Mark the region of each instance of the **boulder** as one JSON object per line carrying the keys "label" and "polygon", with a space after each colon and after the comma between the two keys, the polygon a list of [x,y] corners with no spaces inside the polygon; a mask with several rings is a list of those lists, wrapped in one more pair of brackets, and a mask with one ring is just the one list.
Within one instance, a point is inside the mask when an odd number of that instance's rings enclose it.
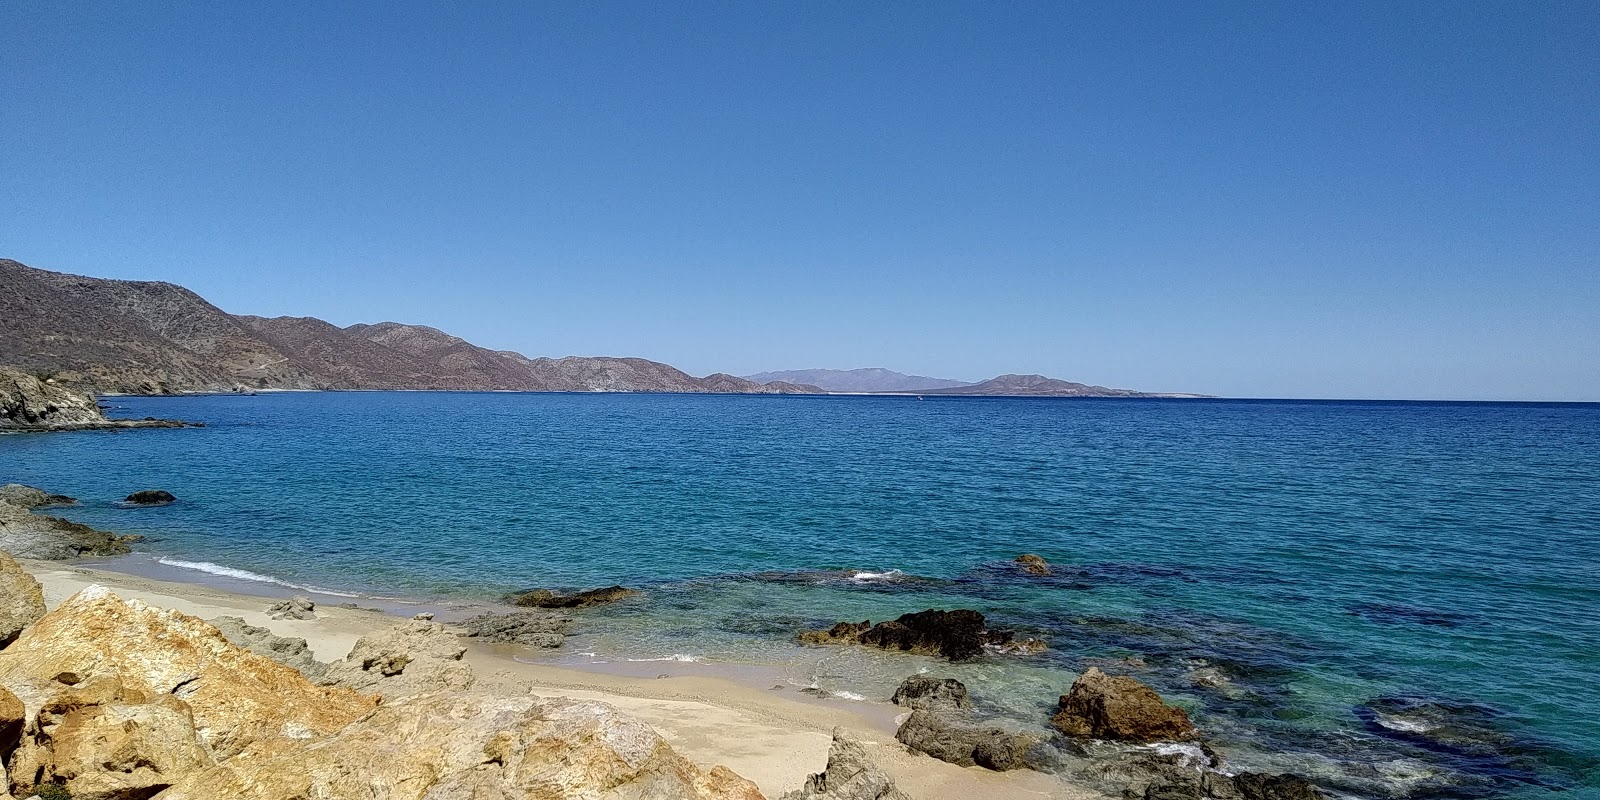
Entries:
{"label": "boulder", "polygon": [[[5,761],[5,757],[18,745],[26,720],[26,707],[10,690],[0,687],[0,762]],[[5,788],[0,785],[0,792]]]}
{"label": "boulder", "polygon": [[613,602],[637,595],[638,591],[619,586],[613,586],[605,588],[583,591],[572,594],[559,594],[547,589],[534,589],[508,595],[504,600],[514,606],[559,609],[584,608]]}
{"label": "boulder", "polygon": [[177,498],[169,492],[162,490],[141,490],[133,493],[124,498],[124,503],[143,506],[164,505],[175,502]]}
{"label": "boulder", "polygon": [[971,659],[982,653],[986,647],[1003,648],[1012,643],[1014,636],[1010,631],[991,631],[986,629],[984,616],[977,611],[961,609],[949,611],[929,610],[903,615],[895,620],[872,625],[869,620],[858,623],[842,622],[825,631],[810,631],[799,634],[799,641],[810,644],[861,644],[889,650],[944,657],[954,661]]}
{"label": "boulder", "polygon": [[910,708],[943,711],[963,710],[972,708],[966,687],[958,680],[951,678],[934,678],[916,674],[904,680],[891,699],[892,703]]}
{"label": "boulder", "polygon": [[24,631],[17,641],[0,653],[0,682],[26,704],[31,728],[43,707],[65,692],[91,686],[115,686],[115,692],[97,699],[98,704],[151,702],[165,694],[186,702],[201,740],[215,759],[226,759],[257,743],[289,743],[332,733],[372,710],[377,700],[344,688],[315,686],[298,671],[232,644],[212,625],[176,611],[156,609],[140,601],[125,601],[102,586],[91,586],[68,599]]}
{"label": "boulder", "polygon": [[232,643],[297,670],[314,682],[321,682],[329,669],[327,664],[316,660],[306,640],[302,638],[276,636],[269,628],[248,625],[241,617],[221,616],[208,621],[214,626]]}
{"label": "boulder", "polygon": [[944,761],[962,766],[980,766],[999,772],[1027,767],[1029,750],[1041,740],[1031,733],[1012,730],[997,724],[981,723],[962,713],[917,710],[898,728],[896,739],[909,747]]}
{"label": "boulder", "polygon": [[119,800],[152,796],[186,775],[214,764],[198,735],[189,705],[172,695],[161,695],[128,702],[109,702],[101,704],[54,703],[41,711],[26,752],[17,754],[17,788],[25,790],[43,784],[63,784],[74,800]]}
{"label": "boulder", "polygon": [[314,602],[304,596],[295,596],[290,599],[281,601],[268,608],[266,612],[270,619],[281,620],[313,620],[317,618],[314,612],[315,606]]}
{"label": "boulder", "polygon": [[0,550],[0,647],[4,647],[16,638],[24,628],[44,616],[46,609],[41,585],[9,555]]}
{"label": "boulder", "polygon": [[1140,743],[1197,739],[1198,731],[1181,708],[1167,705],[1154,690],[1130,677],[1108,675],[1097,668],[1090,668],[1073,685],[1068,694],[1060,697],[1057,711],[1050,721],[1053,726],[1069,736]]}
{"label": "boulder", "polygon": [[460,691],[470,688],[475,680],[470,666],[462,661],[466,649],[455,635],[448,632],[442,624],[428,620],[412,619],[400,622],[386,629],[361,637],[346,657],[329,665],[323,680],[328,683],[347,687],[361,692],[378,691],[386,701],[393,698],[439,691]]}
{"label": "boulder", "polygon": [[911,800],[907,794],[897,788],[893,780],[869,758],[864,748],[859,742],[845,737],[840,729],[835,728],[826,766],[823,772],[810,775],[802,788],[784,794],[780,800]]}
{"label": "boulder", "polygon": [[1037,555],[1029,553],[1018,556],[1014,561],[1024,573],[1036,576],[1051,576],[1053,573],[1048,562],[1043,558]]}
{"label": "boulder", "polygon": [[143,538],[138,536],[120,536],[71,521],[36,513],[25,507],[0,500],[0,549],[18,558],[29,558],[43,560],[67,560],[83,556],[104,556],[123,555],[131,552],[131,544]]}
{"label": "boulder", "polygon": [[839,622],[826,631],[803,631],[796,637],[800,642],[808,644],[860,644],[860,636],[872,628],[872,624],[868,619],[859,623]]}
{"label": "boulder", "polygon": [[192,776],[167,790],[160,800],[304,800],[308,798],[381,798],[385,800],[492,800],[516,798],[739,800],[759,800],[762,796],[755,785],[723,767],[702,770],[678,754],[647,725],[623,716],[603,703],[527,696],[495,697],[469,692],[422,695],[384,706],[329,737],[226,762]]}
{"label": "boulder", "polygon": [[1247,772],[1235,775],[1232,780],[1243,800],[1324,800],[1324,795],[1317,787],[1301,777],[1292,774],[1274,775]]}
{"label": "boulder", "polygon": [[0,486],[0,502],[7,502],[29,509],[41,507],[76,504],[76,499],[63,495],[52,494],[36,488],[14,483]]}
{"label": "boulder", "polygon": [[487,613],[464,620],[460,624],[465,636],[482,639],[489,642],[515,644],[532,647],[547,648],[558,648],[563,644],[565,634],[573,619],[568,616],[534,612],[514,612],[502,614]]}

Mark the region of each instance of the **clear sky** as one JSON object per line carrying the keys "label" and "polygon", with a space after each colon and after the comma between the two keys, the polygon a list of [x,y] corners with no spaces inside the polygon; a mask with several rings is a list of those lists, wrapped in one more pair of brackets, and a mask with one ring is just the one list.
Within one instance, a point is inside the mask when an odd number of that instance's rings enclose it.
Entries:
{"label": "clear sky", "polygon": [[637,355],[694,372],[874,366],[967,380],[1020,371],[1118,386],[1239,396],[1600,400],[1600,2],[1025,3],[162,3],[11,2],[0,5],[0,256],[63,272],[180,282],[231,312],[430,324],[484,345],[538,355]]}

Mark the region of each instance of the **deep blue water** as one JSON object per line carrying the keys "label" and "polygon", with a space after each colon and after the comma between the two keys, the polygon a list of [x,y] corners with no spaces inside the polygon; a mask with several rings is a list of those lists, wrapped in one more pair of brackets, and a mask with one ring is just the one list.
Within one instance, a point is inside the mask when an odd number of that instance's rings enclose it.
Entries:
{"label": "deep blue water", "polygon": [[[114,399],[118,414],[204,420],[204,429],[0,436],[0,477],[81,497],[84,506],[61,514],[107,529],[148,534],[150,556],[224,565],[298,584],[390,596],[478,599],[526,586],[641,585],[644,599],[592,615],[582,644],[640,655],[680,653],[800,667],[822,686],[871,695],[904,676],[906,662],[860,654],[817,656],[790,643],[799,627],[961,605],[1051,642],[1047,656],[954,667],[993,712],[1038,717],[1086,664],[1108,664],[1136,675],[1186,705],[1241,765],[1311,772],[1335,790],[1368,796],[1595,797],[1600,784],[1600,405],[1352,402],[399,393]],[[1021,552],[1039,553],[1059,566],[1055,579],[1024,579],[1002,564]],[[112,501],[143,487],[173,490],[181,502],[156,509],[119,509]],[[879,582],[807,575],[831,567],[902,573]]]}

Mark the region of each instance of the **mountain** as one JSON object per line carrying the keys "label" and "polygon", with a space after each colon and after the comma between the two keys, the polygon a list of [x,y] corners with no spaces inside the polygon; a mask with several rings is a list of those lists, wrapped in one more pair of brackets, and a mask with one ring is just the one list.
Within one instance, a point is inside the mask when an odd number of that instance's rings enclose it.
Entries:
{"label": "mountain", "polygon": [[780,381],[812,385],[831,392],[906,392],[934,388],[948,388],[972,385],[963,381],[905,374],[881,368],[862,368],[849,370],[815,369],[765,372],[745,377],[749,380],[761,383]]}
{"label": "mountain", "polygon": [[266,317],[228,314],[187,289],[170,283],[100,279],[35,269],[12,260],[0,259],[0,363],[98,392],[146,394],[259,389],[415,389],[613,392],[775,393],[820,393],[820,388],[787,382],[756,382],[721,373],[698,379],[666,364],[635,358],[584,357],[530,358],[516,352],[488,350],[431,327],[388,322],[341,327],[313,317]]}
{"label": "mountain", "polygon": [[1150,397],[1179,395],[1160,395],[1125,389],[1115,389],[1061,380],[1034,374],[1026,375],[1006,374],[975,384],[957,387],[937,388],[918,390],[917,394],[932,395],[1089,397]]}

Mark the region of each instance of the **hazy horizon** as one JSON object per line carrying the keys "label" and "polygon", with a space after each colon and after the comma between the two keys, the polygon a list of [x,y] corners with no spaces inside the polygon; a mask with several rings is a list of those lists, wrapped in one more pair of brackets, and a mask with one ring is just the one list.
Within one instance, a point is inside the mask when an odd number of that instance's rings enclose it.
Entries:
{"label": "hazy horizon", "polygon": [[1600,7],[1580,4],[1264,5],[1072,8],[1051,4],[894,6],[701,4],[689,7],[491,5],[458,10],[412,3],[296,8],[157,3],[131,7],[6,6],[0,31],[9,69],[0,72],[0,255],[46,270],[183,284],[230,313],[429,325],[493,350],[648,357],[696,374],[875,367],[973,382],[1015,372],[1120,388],[1236,397],[1600,401]]}

